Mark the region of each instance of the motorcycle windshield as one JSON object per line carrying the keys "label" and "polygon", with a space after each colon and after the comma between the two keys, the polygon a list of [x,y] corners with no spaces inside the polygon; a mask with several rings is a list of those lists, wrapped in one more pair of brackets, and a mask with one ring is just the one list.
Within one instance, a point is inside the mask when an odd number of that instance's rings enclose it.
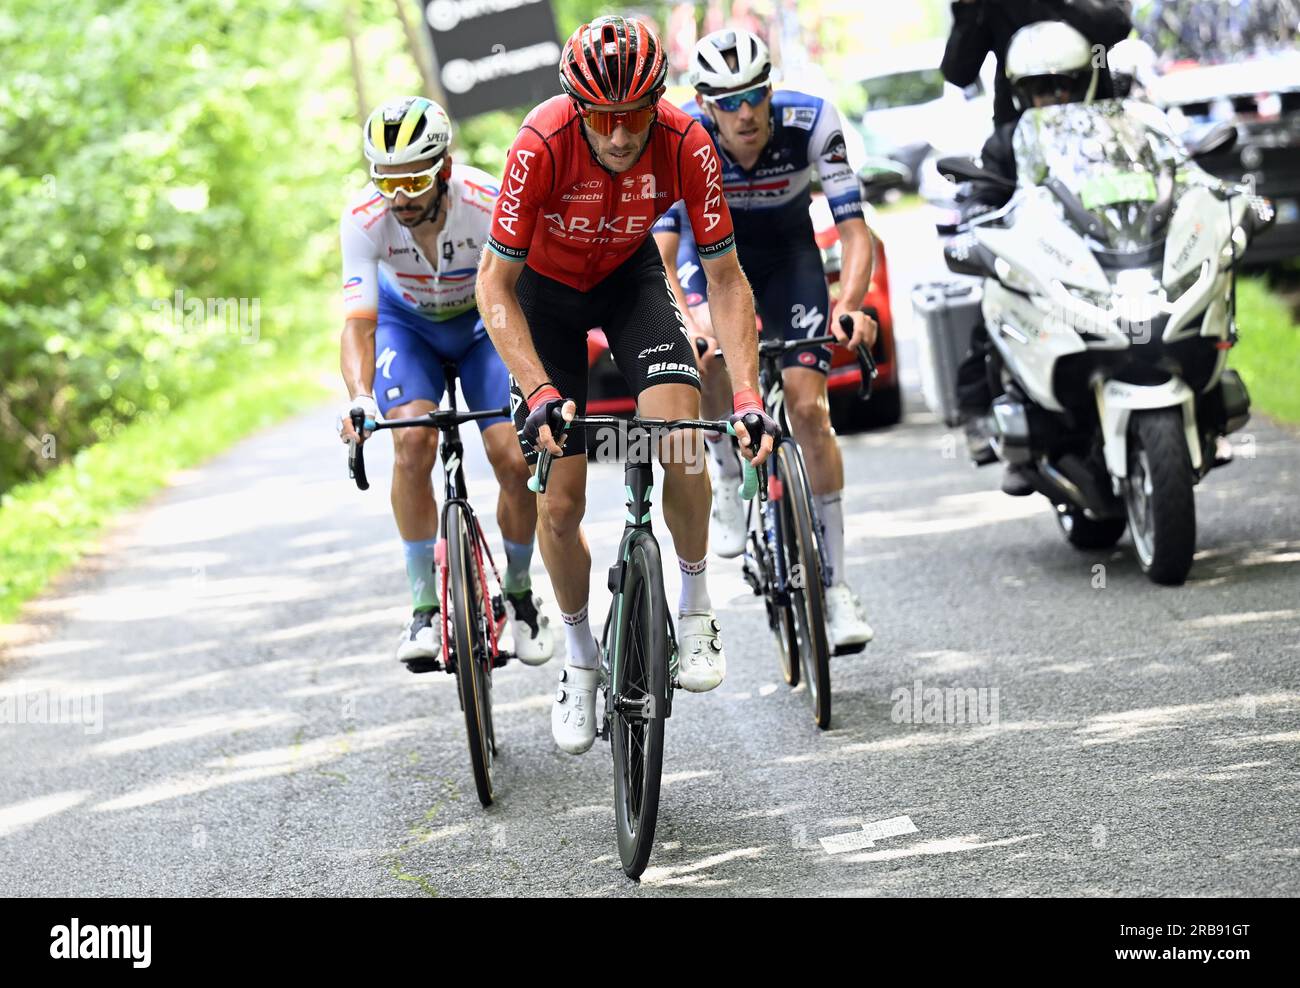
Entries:
{"label": "motorcycle windshield", "polygon": [[1027,110],[1017,128],[1014,141],[1019,183],[1023,186],[1049,185],[1065,206],[1066,219],[1109,250],[1128,253],[1145,250],[1162,237],[1179,190],[1176,175],[1179,164],[1185,161],[1185,154],[1160,115],[1139,112],[1139,107],[1119,101],[1104,101],[1088,104],[1070,104]]}

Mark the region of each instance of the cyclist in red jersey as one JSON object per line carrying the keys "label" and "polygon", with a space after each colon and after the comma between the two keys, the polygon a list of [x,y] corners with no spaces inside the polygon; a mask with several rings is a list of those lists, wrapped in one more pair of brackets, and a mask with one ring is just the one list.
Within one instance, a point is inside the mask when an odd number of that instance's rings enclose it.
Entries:
{"label": "cyclist in red jersey", "polygon": [[[593,705],[598,649],[587,618],[591,558],[580,525],[585,509],[587,462],[582,431],[553,437],[546,418],[558,406],[567,420],[584,411],[587,387],[586,332],[602,326],[616,362],[637,397],[639,415],[671,419],[700,416],[699,372],[692,339],[667,283],[662,261],[650,233],[654,220],[679,199],[684,200],[708,280],[715,329],[736,389],[732,408],[743,448],[748,440],[739,416],[752,412],[761,415],[764,433],[755,463],[769,455],[776,430],[757,394],[757,335],[752,294],[736,258],[731,218],[722,190],[721,168],[711,139],[687,113],[661,101],[667,65],[658,37],[641,22],[611,15],[580,26],[567,41],[560,59],[561,94],[529,113],[510,151],[477,281],[480,309],[496,349],[511,372],[516,425],[527,455],[543,447],[558,456],[539,504],[539,543],[564,618],[568,657],[552,712],[552,731],[561,749],[580,754],[593,744],[597,715]],[[665,440],[660,452],[664,473],[664,512],[683,575],[678,612],[679,684],[691,692],[716,688],[725,674],[725,659],[705,580],[711,488],[698,432],[684,432]]]}

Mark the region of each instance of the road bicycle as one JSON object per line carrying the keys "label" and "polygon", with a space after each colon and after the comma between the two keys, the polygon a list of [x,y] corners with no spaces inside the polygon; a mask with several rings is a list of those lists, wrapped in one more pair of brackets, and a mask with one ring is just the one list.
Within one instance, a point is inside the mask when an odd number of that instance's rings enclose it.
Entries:
{"label": "road bicycle", "polygon": [[[355,431],[429,427],[441,431],[439,455],[444,469],[445,487],[436,558],[439,580],[442,650],[440,659],[415,659],[405,663],[412,672],[423,673],[443,670],[457,677],[458,699],[464,715],[475,786],[482,806],[488,807],[494,800],[492,769],[498,751],[492,716],[492,673],[514,656],[500,647],[499,637],[505,622],[505,609],[500,577],[478,519],[470,503],[463,468],[463,447],[458,426],[467,422],[510,415],[509,407],[464,413],[456,408],[457,365],[448,362],[442,365],[451,407],[407,419],[368,421],[360,410],[352,410],[352,420]],[[369,489],[362,445],[353,443],[349,455],[350,475],[362,491]],[[497,592],[489,591],[488,573]]]}
{"label": "road bicycle", "polygon": [[[616,829],[623,872],[635,880],[644,871],[651,853],[657,819],[666,721],[671,712],[678,667],[676,642],[664,590],[660,549],[651,527],[654,452],[660,439],[675,430],[692,429],[735,434],[727,421],[626,419],[610,416],[576,417],[566,425],[556,408],[551,417],[552,433],[558,436],[562,429],[619,429],[619,448],[624,451],[626,507],[625,525],[616,562],[609,568],[607,585],[613,597],[601,636],[596,709],[604,711],[597,736],[611,743],[614,764]],[[542,449],[528,487],[536,493],[545,493],[553,455]],[[740,496],[751,499],[760,487],[757,471],[746,463]],[[751,436],[761,436],[761,422],[756,414],[742,419]]]}
{"label": "road bicycle", "polygon": [[[839,342],[831,335],[789,341],[766,340],[759,343],[759,387],[767,413],[780,427],[781,435],[764,470],[762,497],[749,503],[746,514],[748,534],[742,575],[756,596],[764,597],[769,627],[777,640],[783,678],[793,688],[804,680],[817,726],[824,730],[831,726],[832,696],[830,674],[831,648],[827,637],[825,592],[830,583],[820,518],[807,474],[803,454],[792,435],[785,405],[781,363],[785,354]],[[858,398],[869,401],[871,384],[878,372],[868,347],[855,348],[861,374]],[[838,655],[860,652],[865,644],[834,651]],[[852,332],[851,318],[841,315],[841,329]]]}

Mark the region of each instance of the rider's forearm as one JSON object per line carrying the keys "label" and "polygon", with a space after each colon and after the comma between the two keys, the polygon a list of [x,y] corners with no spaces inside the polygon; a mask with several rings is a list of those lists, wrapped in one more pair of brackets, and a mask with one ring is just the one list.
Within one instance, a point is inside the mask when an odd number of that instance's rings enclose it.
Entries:
{"label": "rider's forearm", "polygon": [[737,265],[735,275],[718,282],[711,281],[709,285],[709,298],[714,331],[722,349],[734,392],[750,389],[757,391],[757,352],[758,336],[751,288]]}
{"label": "rider's forearm", "polygon": [[[480,314],[494,347],[526,397],[549,379],[535,348],[527,321],[514,290],[514,278],[497,277],[494,270],[500,265],[516,263],[487,258],[478,278],[477,297]],[[506,274],[518,274],[507,269]]]}
{"label": "rider's forearm", "polygon": [[862,220],[850,220],[841,225],[841,240],[843,247],[840,287],[840,302],[850,309],[859,309],[869,290],[874,266],[874,253],[872,237],[869,229]]}
{"label": "rider's forearm", "polygon": [[373,395],[373,385],[375,370],[375,343],[376,321],[368,319],[352,318],[346,320],[340,343],[340,368],[350,399],[360,395]]}

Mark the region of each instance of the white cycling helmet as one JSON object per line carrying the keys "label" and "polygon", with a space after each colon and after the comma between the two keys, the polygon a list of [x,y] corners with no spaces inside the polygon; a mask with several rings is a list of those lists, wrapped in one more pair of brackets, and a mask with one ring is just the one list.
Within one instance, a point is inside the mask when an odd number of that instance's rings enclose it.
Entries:
{"label": "white cycling helmet", "polygon": [[1157,68],[1160,59],[1154,49],[1146,42],[1138,38],[1128,38],[1116,44],[1110,50],[1107,61],[1114,83],[1117,97],[1125,98],[1137,92],[1148,92],[1158,74]]}
{"label": "white cycling helmet", "polygon": [[1045,86],[1068,91],[1074,101],[1091,101],[1096,94],[1102,60],[1082,33],[1068,24],[1058,21],[1043,21],[1024,27],[1013,36],[1006,55],[1006,72],[1018,108],[1022,110],[1033,106],[1033,93]]}
{"label": "white cycling helmet", "polygon": [[771,61],[768,47],[763,40],[750,31],[724,29],[710,33],[697,43],[693,63],[688,77],[691,85],[702,95],[714,95],[747,89],[767,82],[771,73]]}
{"label": "white cycling helmet", "polygon": [[437,159],[444,155],[451,141],[451,125],[447,114],[438,103],[423,97],[406,97],[386,102],[371,113],[364,126],[364,155],[372,164],[397,165],[428,159]]}

